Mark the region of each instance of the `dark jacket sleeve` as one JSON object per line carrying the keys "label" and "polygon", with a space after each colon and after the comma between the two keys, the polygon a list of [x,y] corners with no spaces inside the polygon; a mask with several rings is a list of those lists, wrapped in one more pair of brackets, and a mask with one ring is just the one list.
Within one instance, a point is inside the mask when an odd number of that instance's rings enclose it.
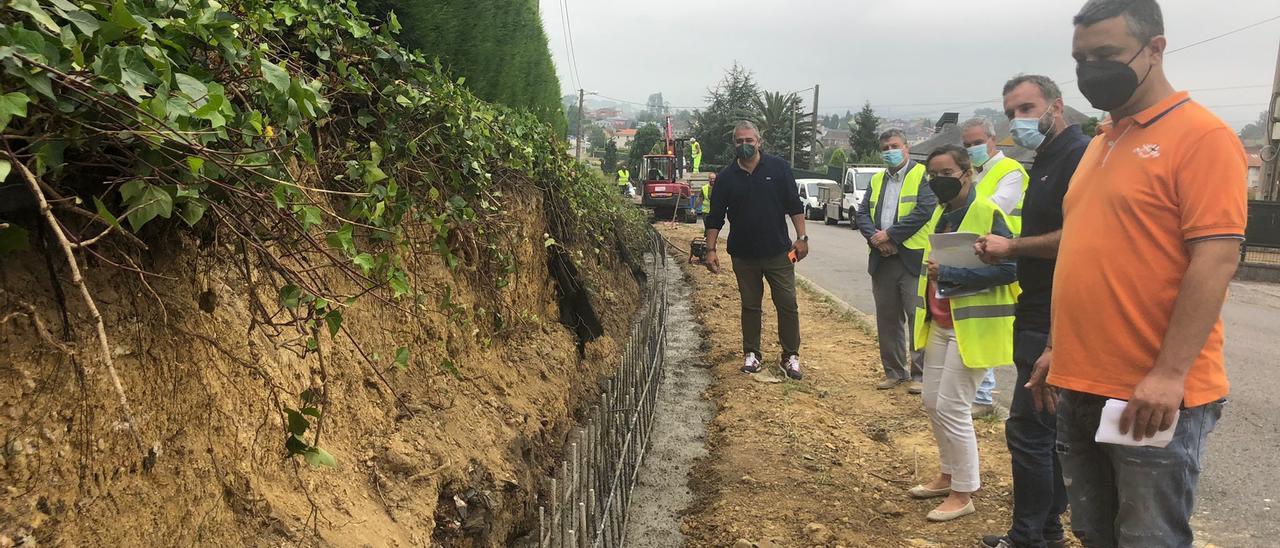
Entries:
{"label": "dark jacket sleeve", "polygon": [[872,194],[871,188],[867,188],[860,203],[855,209],[852,227],[857,230],[869,241],[876,231],[876,226],[870,210],[870,201]]}
{"label": "dark jacket sleeve", "polygon": [[[944,295],[946,288],[954,288],[964,290],[979,290],[1013,283],[1017,276],[1016,261],[1006,261],[996,265],[970,269],[945,266],[939,266],[938,278],[940,285],[944,286]],[[997,215],[993,220],[991,233],[1008,238],[1012,238],[1012,233],[1005,221],[1003,216]]]}
{"label": "dark jacket sleeve", "polygon": [[711,229],[719,230],[723,228],[729,199],[730,189],[730,181],[726,174],[722,172],[717,175],[717,184],[712,187],[711,194],[711,206],[707,214],[704,219],[704,228]]}
{"label": "dark jacket sleeve", "polygon": [[805,213],[805,208],[799,197],[798,188],[791,165],[784,160],[779,160],[783,163],[782,176],[782,200],[783,208],[787,215],[792,216]]}
{"label": "dark jacket sleeve", "polygon": [[896,244],[900,244],[920,230],[932,217],[938,204],[936,196],[928,185],[922,181],[918,191],[916,205],[906,217],[898,220],[887,232],[890,239]]}

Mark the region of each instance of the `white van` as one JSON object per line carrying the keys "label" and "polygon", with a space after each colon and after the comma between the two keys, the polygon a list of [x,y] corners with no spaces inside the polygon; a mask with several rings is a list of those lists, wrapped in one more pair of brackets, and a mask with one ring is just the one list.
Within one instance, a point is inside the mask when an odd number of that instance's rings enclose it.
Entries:
{"label": "white van", "polygon": [[820,187],[824,185],[837,185],[837,182],[829,179],[796,179],[799,196],[804,208],[805,219],[812,220],[822,219],[824,214],[823,204],[820,200]]}
{"label": "white van", "polygon": [[885,171],[884,167],[857,166],[847,168],[842,186],[843,190],[843,201],[830,201],[825,204],[824,222],[829,225],[835,225],[842,221],[852,221],[855,209],[860,205],[866,192],[870,189],[871,180],[876,173]]}

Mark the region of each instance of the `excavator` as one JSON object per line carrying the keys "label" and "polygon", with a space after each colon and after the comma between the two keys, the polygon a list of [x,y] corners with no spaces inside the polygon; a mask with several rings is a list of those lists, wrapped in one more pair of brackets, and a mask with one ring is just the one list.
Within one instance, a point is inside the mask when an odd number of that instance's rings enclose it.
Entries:
{"label": "excavator", "polygon": [[697,213],[692,207],[693,190],[685,175],[687,143],[687,138],[674,138],[671,115],[665,118],[665,127],[662,153],[643,156],[640,174],[642,181],[642,206],[653,210],[655,219],[692,223],[696,222]]}

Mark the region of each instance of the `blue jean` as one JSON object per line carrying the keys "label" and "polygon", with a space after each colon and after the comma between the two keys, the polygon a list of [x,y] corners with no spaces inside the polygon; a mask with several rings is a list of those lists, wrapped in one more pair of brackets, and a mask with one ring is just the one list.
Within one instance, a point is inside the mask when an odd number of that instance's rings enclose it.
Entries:
{"label": "blue jean", "polygon": [[1136,447],[1097,443],[1094,439],[1105,397],[1064,390],[1058,406],[1058,436],[1057,449],[1072,510],[1071,523],[1074,534],[1087,548],[1136,547],[1164,547],[1191,548],[1194,538],[1189,522],[1194,506],[1196,489],[1206,440],[1221,416],[1225,399],[1181,411],[1172,441],[1166,448]]}
{"label": "blue jean", "polygon": [[1005,432],[1012,463],[1014,498],[1012,522],[1008,537],[1012,545],[1018,548],[1044,548],[1047,541],[1057,541],[1065,538],[1060,516],[1067,508],[1067,494],[1063,483],[1061,466],[1055,453],[1056,415],[1047,411],[1036,412],[1031,392],[1025,388],[1037,359],[1045,349],[1048,334],[1021,330],[1014,335],[1014,360],[1018,373]]}
{"label": "blue jean", "polygon": [[996,385],[994,368],[988,370],[981,383],[975,396],[974,403],[985,405],[993,405],[994,403],[992,392]]}

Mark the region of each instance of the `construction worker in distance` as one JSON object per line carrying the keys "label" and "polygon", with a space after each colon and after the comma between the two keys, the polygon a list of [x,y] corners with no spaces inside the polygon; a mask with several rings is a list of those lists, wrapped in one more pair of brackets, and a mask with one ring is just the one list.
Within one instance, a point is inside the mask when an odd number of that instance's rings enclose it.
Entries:
{"label": "construction worker in distance", "polygon": [[702,215],[706,214],[710,211],[711,201],[711,196],[716,178],[715,172],[708,175],[708,182],[700,189],[700,198],[696,207],[697,212]]}
{"label": "construction worker in distance", "polygon": [[691,138],[690,142],[691,150],[691,154],[693,162],[693,167],[692,171],[696,173],[700,171],[700,166],[702,159],[702,147],[696,138]]}
{"label": "construction worker in distance", "polygon": [[[968,153],[973,167],[974,186],[979,198],[991,199],[1008,218],[1008,227],[1015,236],[1021,233],[1021,212],[1024,194],[1028,185],[1029,175],[1019,162],[1007,157],[997,148],[994,127],[989,119],[983,118],[974,118],[961,123],[962,143]],[[973,411],[975,417],[994,415],[1002,418],[1006,411],[994,402],[992,392],[996,385],[994,372],[988,371],[976,394]]]}
{"label": "construction worker in distance", "polygon": [[629,194],[630,187],[629,180],[629,172],[625,166],[626,165],[621,165],[616,173],[617,183],[620,190],[621,194],[625,196]]}

